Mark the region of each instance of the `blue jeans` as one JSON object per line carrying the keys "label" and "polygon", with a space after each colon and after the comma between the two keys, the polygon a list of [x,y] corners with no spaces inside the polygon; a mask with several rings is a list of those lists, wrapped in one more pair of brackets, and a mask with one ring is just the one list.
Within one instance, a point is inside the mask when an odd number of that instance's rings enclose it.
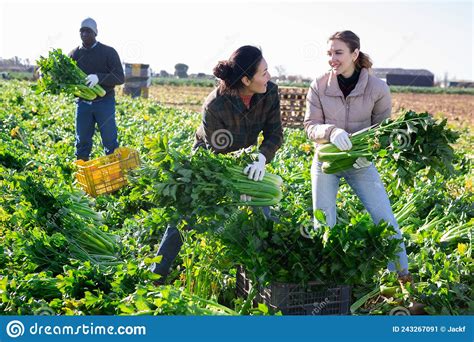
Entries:
{"label": "blue jeans", "polygon": [[95,130],[96,122],[100,132],[104,150],[107,155],[112,153],[119,145],[117,139],[117,128],[115,118],[115,99],[112,95],[94,102],[78,100],[76,110],[76,155],[77,159],[88,160],[92,149],[92,141]]}
{"label": "blue jeans", "polygon": [[[162,256],[161,262],[152,264],[151,271],[161,275],[163,280],[166,278],[172,265],[178,254],[183,244],[183,240],[182,239],[179,231],[174,224],[169,224],[164,234],[158,249],[157,256]],[[275,222],[278,219],[272,216],[271,217],[271,212],[269,207],[261,207],[262,212],[266,218]]]}
{"label": "blue jeans", "polygon": [[175,225],[170,224],[167,227],[160,244],[158,249],[157,256],[162,256],[162,260],[158,263],[151,264],[151,271],[158,274],[162,276],[162,281],[168,275],[169,271],[181,248],[183,244],[183,241],[179,231]]}
{"label": "blue jeans", "polygon": [[[383,220],[393,226],[397,232],[393,237],[399,239],[403,239],[397,222],[392,211],[389,199],[379,175],[373,164],[368,167],[357,169],[353,168],[334,174],[326,174],[321,171],[322,162],[318,162],[316,157],[314,158],[311,170],[312,180],[312,188],[313,210],[321,209],[326,215],[326,223],[332,228],[336,223],[336,198],[339,186],[340,178],[344,177],[347,182],[354,191],[361,201],[373,220],[376,224]],[[390,262],[387,268],[391,271],[398,271],[399,275],[404,275],[408,273],[408,260],[404,243],[402,241],[399,246],[403,249],[398,254],[398,267],[396,267],[395,262]],[[315,229],[319,226],[315,219]]]}

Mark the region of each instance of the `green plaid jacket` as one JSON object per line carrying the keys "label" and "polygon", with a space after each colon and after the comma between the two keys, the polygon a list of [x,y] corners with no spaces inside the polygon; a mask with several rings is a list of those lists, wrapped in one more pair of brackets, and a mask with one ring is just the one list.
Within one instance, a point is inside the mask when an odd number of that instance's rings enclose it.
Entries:
{"label": "green plaid jacket", "polygon": [[283,142],[283,134],[280,110],[280,104],[278,86],[268,81],[266,93],[253,95],[249,109],[246,108],[242,100],[238,95],[224,94],[219,94],[219,88],[214,89],[207,98],[203,106],[202,122],[196,133],[194,148],[202,147],[210,149],[218,153],[227,153],[257,144],[259,134],[263,131],[263,141],[258,150],[266,157],[267,164],[272,160]]}

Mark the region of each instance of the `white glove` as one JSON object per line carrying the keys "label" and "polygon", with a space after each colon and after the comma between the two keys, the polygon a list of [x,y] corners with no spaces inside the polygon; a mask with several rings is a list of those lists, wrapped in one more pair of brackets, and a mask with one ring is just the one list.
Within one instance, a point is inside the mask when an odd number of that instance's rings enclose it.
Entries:
{"label": "white glove", "polygon": [[339,150],[344,151],[349,150],[352,148],[352,144],[349,137],[348,133],[344,130],[339,128],[335,128],[332,132],[330,138],[330,142],[334,144]]}
{"label": "white glove", "polygon": [[258,160],[253,163],[248,165],[244,170],[243,173],[247,175],[248,173],[248,178],[253,180],[256,181],[261,181],[263,178],[265,174],[265,167],[266,157],[261,153],[259,153],[258,158]]}
{"label": "white glove", "polygon": [[367,167],[371,165],[371,163],[367,158],[363,157],[358,157],[353,165],[354,168],[357,169],[363,168]]}
{"label": "white glove", "polygon": [[89,74],[85,79],[86,83],[89,88],[93,88],[94,86],[98,84],[99,80],[97,75],[95,74]]}

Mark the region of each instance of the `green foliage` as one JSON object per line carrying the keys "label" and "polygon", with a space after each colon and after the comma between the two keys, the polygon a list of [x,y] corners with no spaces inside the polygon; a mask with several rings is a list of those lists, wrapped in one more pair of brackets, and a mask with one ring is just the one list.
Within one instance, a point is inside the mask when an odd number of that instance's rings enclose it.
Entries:
{"label": "green foliage", "polygon": [[[170,148],[167,137],[158,136],[152,139],[146,139],[145,144],[150,158],[150,162],[135,172],[131,178],[132,188],[130,195],[131,200],[148,202],[158,207],[168,208],[176,212],[176,219],[183,215],[194,219],[201,217],[212,217],[225,214],[232,207],[244,204],[251,205],[274,205],[278,203],[282,196],[280,188],[282,182],[280,177],[267,173],[262,181],[256,182],[247,178],[242,171],[244,166],[238,166],[245,157],[235,157],[224,155],[216,155],[207,150],[199,149],[190,156],[180,151]],[[243,193],[252,197],[250,202],[242,202],[240,197]]]}
{"label": "green foliage", "polygon": [[41,56],[37,63],[40,69],[41,75],[36,86],[34,87],[38,93],[45,93],[58,94],[62,92],[76,96],[88,100],[92,100],[98,96],[105,96],[105,91],[101,86],[97,85],[92,88],[87,87],[85,83],[86,74],[78,67],[76,62],[71,58],[63,54],[61,49],[55,49],[51,51],[50,50],[48,58],[43,57]]}
{"label": "green foliage", "polygon": [[331,143],[323,144],[318,150],[318,159],[323,162],[323,170],[327,173],[336,173],[351,168],[357,157],[368,157],[369,159],[386,158],[392,162],[397,170],[397,177],[402,181],[406,182],[413,179],[417,172],[423,169],[427,169],[429,178],[433,177],[436,172],[446,175],[453,174],[453,168],[454,152],[451,144],[455,143],[460,134],[446,127],[447,119],[437,122],[427,113],[416,113],[412,111],[406,111],[394,120],[387,119],[375,127],[370,129],[352,134],[351,139],[353,145],[350,151],[341,151]]}
{"label": "green foliage", "polygon": [[[331,230],[323,227],[313,232],[313,216],[323,223],[322,213],[312,211],[310,169],[314,150],[302,130],[285,128],[285,143],[267,168],[269,172],[282,177],[282,199],[270,209],[277,222],[266,220],[259,209],[240,205],[223,208],[211,193],[200,192],[204,199],[195,205],[207,207],[207,212],[189,214],[194,209],[179,195],[186,190],[177,189],[176,198],[189,205],[176,208],[172,196],[162,197],[171,202],[153,203],[148,192],[135,190],[135,185],[96,199],[85,198],[78,193],[74,178],[74,102],[66,95],[34,94],[26,83],[10,81],[0,83],[0,311],[4,315],[29,314],[93,315],[144,314],[269,314],[264,306],[252,308],[252,298],[235,298],[235,265],[241,263],[256,282],[282,281],[303,283],[310,280],[353,284],[354,314],[388,314],[395,306],[408,305],[410,298],[398,285],[396,274],[386,272],[386,262],[393,257],[396,240],[387,238],[394,232],[384,224],[374,226],[360,201],[343,179],[337,199],[338,224]],[[410,297],[426,305],[427,312],[434,314],[467,314],[473,311],[472,244],[473,194],[471,132],[463,132],[448,160],[453,167],[450,177],[442,168],[429,175],[429,168],[410,169],[411,180],[402,183],[395,158],[375,158],[375,164],[384,183],[406,244],[414,283],[405,285]],[[178,153],[180,164],[167,160],[170,173],[177,164],[182,168],[192,162],[191,149],[194,133],[200,122],[199,114],[160,106],[151,100],[116,97],[120,145],[138,148],[143,165],[154,166],[157,151],[144,142],[168,135],[169,152]],[[178,226],[184,238],[183,247],[165,287],[157,287],[152,283],[160,277],[149,270],[150,265],[161,260],[154,255],[167,225],[182,216]],[[112,238],[116,247],[110,256],[114,258],[113,264],[96,259],[98,244],[90,244],[89,236],[96,240],[96,233]],[[202,154],[196,165],[207,167],[207,160],[212,160],[212,168],[228,162],[243,169],[237,158]],[[437,144],[437,139],[449,139],[444,126],[416,144]],[[78,239],[94,250],[87,253],[94,258],[81,258],[78,250],[70,249]],[[98,133],[94,138],[93,158],[102,154]],[[230,193],[217,189],[215,193],[230,197]],[[150,177],[146,188],[156,183]]]}

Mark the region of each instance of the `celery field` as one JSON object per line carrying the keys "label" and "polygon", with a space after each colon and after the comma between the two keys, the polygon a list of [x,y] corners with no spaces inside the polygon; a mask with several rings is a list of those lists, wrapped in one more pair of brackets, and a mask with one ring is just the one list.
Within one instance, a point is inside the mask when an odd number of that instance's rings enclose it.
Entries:
{"label": "celery field", "polygon": [[[333,229],[325,228],[313,231],[310,171],[314,148],[302,129],[285,128],[283,145],[267,169],[274,177],[255,191],[255,204],[270,204],[278,222],[266,220],[262,213],[239,201],[238,191],[251,191],[244,182],[230,182],[208,176],[213,172],[233,169],[236,173],[231,179],[238,180],[238,170],[245,166],[249,156],[217,156],[201,151],[191,157],[194,134],[201,120],[198,108],[202,90],[188,98],[180,93],[181,87],[166,86],[166,102],[156,97],[143,100],[117,95],[116,116],[120,145],[138,149],[142,166],[129,174],[129,185],[114,193],[93,198],[84,193],[75,181],[75,155],[74,98],[66,95],[37,95],[28,82],[2,81],[0,85],[0,315],[273,315],[281,313],[236,292],[237,267],[243,265],[253,282],[263,286],[270,283],[304,283],[315,279],[328,284],[346,284],[352,287],[351,310],[352,315],[389,315],[398,307],[408,307],[409,297],[424,305],[425,314],[434,315],[460,315],[474,312],[473,289],[472,229],[474,224],[473,187],[473,127],[459,124],[449,115],[445,129],[453,133],[452,155],[447,166],[439,159],[420,168],[411,163],[423,163],[428,149],[402,165],[395,152],[373,154],[404,238],[415,286],[400,288],[396,275],[386,271],[387,262],[397,253],[397,242],[391,239],[394,230],[385,223],[374,225],[358,198],[343,180],[337,199],[338,222]],[[165,285],[155,286],[156,275],[149,270],[150,264],[161,261],[154,254],[169,222],[178,223],[184,244]],[[438,119],[443,113],[432,113],[433,102],[411,108],[404,102],[404,107],[418,112],[427,111]],[[93,158],[103,155],[100,136],[95,132]],[[199,178],[199,188],[186,185]],[[272,193],[269,197],[258,198],[258,192]],[[207,173],[201,179],[195,165]],[[180,104],[166,107],[163,102]]]}

